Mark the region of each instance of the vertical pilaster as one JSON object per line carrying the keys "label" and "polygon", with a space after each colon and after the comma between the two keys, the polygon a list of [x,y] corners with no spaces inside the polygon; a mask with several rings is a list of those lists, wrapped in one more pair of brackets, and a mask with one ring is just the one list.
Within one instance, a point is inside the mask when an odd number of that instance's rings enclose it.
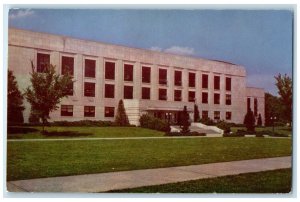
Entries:
{"label": "vertical pilaster", "polygon": [[137,61],[134,65],[133,70],[133,84],[134,82],[133,97],[135,99],[141,99],[141,91],[142,77],[141,64],[138,62]]}
{"label": "vertical pilaster", "polygon": [[183,102],[188,102],[188,87],[189,89],[188,84],[188,71],[187,69],[183,69],[182,74],[182,99]]}
{"label": "vertical pilaster", "polygon": [[174,76],[175,72],[174,71],[174,67],[169,67],[167,70],[167,87],[168,85],[167,95],[168,101],[174,101]]}
{"label": "vertical pilaster", "polygon": [[151,88],[151,100],[158,100],[158,81],[159,77],[158,73],[158,69],[157,65],[153,65],[151,68],[151,84],[150,82]]}
{"label": "vertical pilaster", "polygon": [[117,104],[120,99],[123,99],[124,90],[124,86],[123,71],[123,65],[122,60],[117,60],[115,64],[115,97]]}

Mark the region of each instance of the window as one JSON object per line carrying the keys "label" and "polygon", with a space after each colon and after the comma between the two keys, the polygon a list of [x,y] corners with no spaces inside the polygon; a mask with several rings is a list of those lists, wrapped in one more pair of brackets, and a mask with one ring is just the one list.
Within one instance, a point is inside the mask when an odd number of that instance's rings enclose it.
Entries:
{"label": "window", "polygon": [[225,103],[227,105],[231,105],[231,95],[230,94],[226,94],[226,98]]}
{"label": "window", "polygon": [[220,111],[214,111],[214,119],[216,120],[220,120]]}
{"label": "window", "polygon": [[189,91],[188,93],[189,97],[188,95],[188,101],[191,102],[195,102],[195,91]]}
{"label": "window", "polygon": [[128,64],[124,64],[124,81],[133,81],[133,65]]}
{"label": "window", "polygon": [[167,89],[159,89],[159,100],[167,100]]}
{"label": "window", "polygon": [[216,90],[220,90],[220,76],[214,76],[214,89]]}
{"label": "window", "polygon": [[181,90],[175,90],[174,93],[174,101],[181,101],[182,100],[181,95]]}
{"label": "window", "polygon": [[95,97],[95,83],[85,82],[84,85],[84,96],[91,97]]}
{"label": "window", "polygon": [[73,116],[73,105],[61,105],[61,116]]}
{"label": "window", "polygon": [[189,87],[195,87],[195,73],[191,73],[190,71],[189,76]]}
{"label": "window", "polygon": [[208,119],[209,118],[208,113],[208,111],[202,111],[202,119]]}
{"label": "window", "polygon": [[167,84],[167,70],[165,69],[159,69],[159,84],[163,84],[163,85]]}
{"label": "window", "polygon": [[220,104],[220,94],[216,93],[214,95],[214,104]]}
{"label": "window", "polygon": [[202,103],[207,104],[208,102],[208,92],[202,92]]}
{"label": "window", "polygon": [[85,77],[88,77],[95,78],[95,72],[96,62],[95,60],[85,59]]}
{"label": "window", "polygon": [[124,99],[133,99],[133,86],[124,86]]}
{"label": "window", "polygon": [[182,72],[180,71],[175,71],[174,80],[174,85],[177,86],[181,86],[182,84]]}
{"label": "window", "polygon": [[37,53],[37,72],[44,72],[49,65],[50,65],[50,55],[48,54]]}
{"label": "window", "polygon": [[208,75],[206,74],[202,74],[202,88],[207,89],[208,87]]}
{"label": "window", "polygon": [[67,95],[73,96],[74,89],[73,88],[73,82],[69,84],[67,88],[68,92],[67,91]]}
{"label": "window", "polygon": [[95,117],[95,106],[84,106],[84,117]]}
{"label": "window", "polygon": [[144,87],[142,87],[142,99],[150,99],[150,88]]}
{"label": "window", "polygon": [[251,98],[247,98],[247,110],[251,109]]}
{"label": "window", "polygon": [[254,101],[254,115],[257,116],[258,106],[257,98],[255,98]]}
{"label": "window", "polygon": [[231,78],[227,77],[226,78],[226,91],[231,91]]}
{"label": "window", "polygon": [[150,80],[151,76],[151,69],[152,68],[143,66],[142,69],[142,82],[145,83],[149,83],[151,82],[151,78]]}
{"label": "window", "polygon": [[74,74],[74,59],[75,58],[71,57],[62,56],[62,62],[61,66],[62,70],[62,75],[66,75],[68,73],[73,76]]}
{"label": "window", "polygon": [[104,114],[105,112],[105,117],[114,117],[114,107],[105,107]]}
{"label": "window", "polygon": [[115,78],[115,63],[113,62],[105,62],[105,79],[109,79],[114,80]]}
{"label": "window", "polygon": [[114,85],[112,84],[105,84],[105,98],[114,98]]}
{"label": "window", "polygon": [[230,112],[226,112],[226,120],[231,120],[232,113]]}

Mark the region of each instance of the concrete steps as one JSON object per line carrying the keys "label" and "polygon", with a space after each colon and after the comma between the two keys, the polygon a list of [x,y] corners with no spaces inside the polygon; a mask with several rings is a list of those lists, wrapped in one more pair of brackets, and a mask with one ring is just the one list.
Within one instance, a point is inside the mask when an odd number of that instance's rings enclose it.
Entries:
{"label": "concrete steps", "polygon": [[[206,133],[206,136],[209,137],[222,137],[222,134],[212,130],[206,129],[201,128],[196,126],[191,126],[189,127],[190,131],[194,132],[205,133]],[[171,131],[180,131],[181,129],[180,127],[176,125],[177,126],[171,126]]]}

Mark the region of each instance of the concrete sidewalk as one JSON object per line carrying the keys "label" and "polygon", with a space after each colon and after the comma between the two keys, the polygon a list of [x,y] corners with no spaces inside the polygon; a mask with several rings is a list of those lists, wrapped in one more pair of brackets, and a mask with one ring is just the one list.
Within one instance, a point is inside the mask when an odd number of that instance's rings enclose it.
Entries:
{"label": "concrete sidewalk", "polygon": [[72,176],[60,177],[44,178],[27,180],[11,181],[7,182],[7,189],[11,192],[102,192],[119,189],[130,188],[178,182],[192,180],[217,177],[222,176],[253,172],[257,172],[291,167],[291,156],[286,157],[269,158],[259,159],[228,162],[217,163],[197,165],[175,167],[152,169],[127,171],[96,174],[92,174]]}

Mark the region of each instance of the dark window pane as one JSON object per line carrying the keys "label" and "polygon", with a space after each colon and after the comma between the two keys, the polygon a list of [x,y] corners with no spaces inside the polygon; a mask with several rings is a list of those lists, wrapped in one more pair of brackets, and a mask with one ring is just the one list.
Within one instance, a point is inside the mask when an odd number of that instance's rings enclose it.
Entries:
{"label": "dark window pane", "polygon": [[227,77],[226,78],[226,91],[231,91],[231,78]]}
{"label": "dark window pane", "polygon": [[195,102],[195,92],[193,91],[189,91],[188,94],[189,95],[188,100],[190,102]]}
{"label": "dark window pane", "polygon": [[62,75],[66,75],[68,72],[68,74],[73,76],[74,74],[74,59],[75,58],[71,57],[62,56],[62,65],[61,63],[62,71]]}
{"label": "dark window pane", "polygon": [[110,84],[105,84],[105,98],[114,98],[114,85]]}
{"label": "dark window pane", "polygon": [[195,73],[189,73],[189,87],[195,87]]}
{"label": "dark window pane", "polygon": [[226,112],[226,120],[231,120],[232,113],[230,112]]}
{"label": "dark window pane", "polygon": [[202,103],[208,103],[208,93],[206,92],[202,92]]}
{"label": "dark window pane", "polygon": [[105,79],[109,79],[114,80],[115,78],[115,63],[113,62],[105,62]]}
{"label": "dark window pane", "polygon": [[151,68],[149,67],[144,67],[143,65],[142,70],[142,82],[145,83],[150,83],[151,81]]}
{"label": "dark window pane", "polygon": [[37,56],[37,72],[44,72],[50,64],[50,56],[51,55],[47,54],[38,53]]}
{"label": "dark window pane", "polygon": [[174,82],[175,85],[177,86],[181,86],[182,84],[182,72],[180,71],[175,71]]}
{"label": "dark window pane", "polygon": [[125,64],[124,67],[124,81],[133,81],[133,65]]}
{"label": "dark window pane", "polygon": [[73,116],[73,105],[61,105],[61,116]]}
{"label": "dark window pane", "polygon": [[255,98],[254,101],[254,115],[257,116],[258,106],[257,98]]}
{"label": "dark window pane", "polygon": [[72,96],[73,94],[73,90],[74,92],[73,87],[73,82],[69,84],[67,88],[68,88],[68,93],[66,94]]}
{"label": "dark window pane", "polygon": [[167,90],[165,89],[159,89],[159,100],[167,100]]}
{"label": "dark window pane", "polygon": [[175,90],[174,93],[174,100],[177,101],[181,101],[182,99],[181,94],[181,90]]}
{"label": "dark window pane", "polygon": [[163,85],[167,84],[167,70],[165,69],[159,69],[159,84],[163,84]]}
{"label": "dark window pane", "polygon": [[93,83],[85,82],[84,85],[84,96],[91,97],[95,97],[95,83]]}
{"label": "dark window pane", "polygon": [[208,87],[208,75],[204,74],[202,76],[202,88],[203,88],[207,89]]}
{"label": "dark window pane", "polygon": [[124,99],[133,99],[133,86],[124,86]]}
{"label": "dark window pane", "polygon": [[220,90],[220,76],[214,76],[214,89],[216,90]]}
{"label": "dark window pane", "polygon": [[84,106],[84,116],[87,117],[95,117],[95,106]]}
{"label": "dark window pane", "polygon": [[105,112],[104,110],[105,116],[106,117],[114,117],[114,107],[105,107]]}
{"label": "dark window pane", "polygon": [[216,120],[220,120],[220,111],[215,111],[214,114],[214,119]]}
{"label": "dark window pane", "polygon": [[150,88],[144,87],[142,87],[142,99],[150,99]]}
{"label": "dark window pane", "polygon": [[247,110],[251,109],[251,98],[247,98]]}
{"label": "dark window pane", "polygon": [[214,95],[214,104],[220,104],[220,94],[216,93]]}
{"label": "dark window pane", "polygon": [[231,95],[230,94],[226,94],[226,101],[225,99],[226,105],[231,105]]}
{"label": "dark window pane", "polygon": [[95,60],[85,59],[85,77],[88,77],[95,78],[96,61]]}
{"label": "dark window pane", "polygon": [[208,111],[202,111],[202,119],[208,119]]}

